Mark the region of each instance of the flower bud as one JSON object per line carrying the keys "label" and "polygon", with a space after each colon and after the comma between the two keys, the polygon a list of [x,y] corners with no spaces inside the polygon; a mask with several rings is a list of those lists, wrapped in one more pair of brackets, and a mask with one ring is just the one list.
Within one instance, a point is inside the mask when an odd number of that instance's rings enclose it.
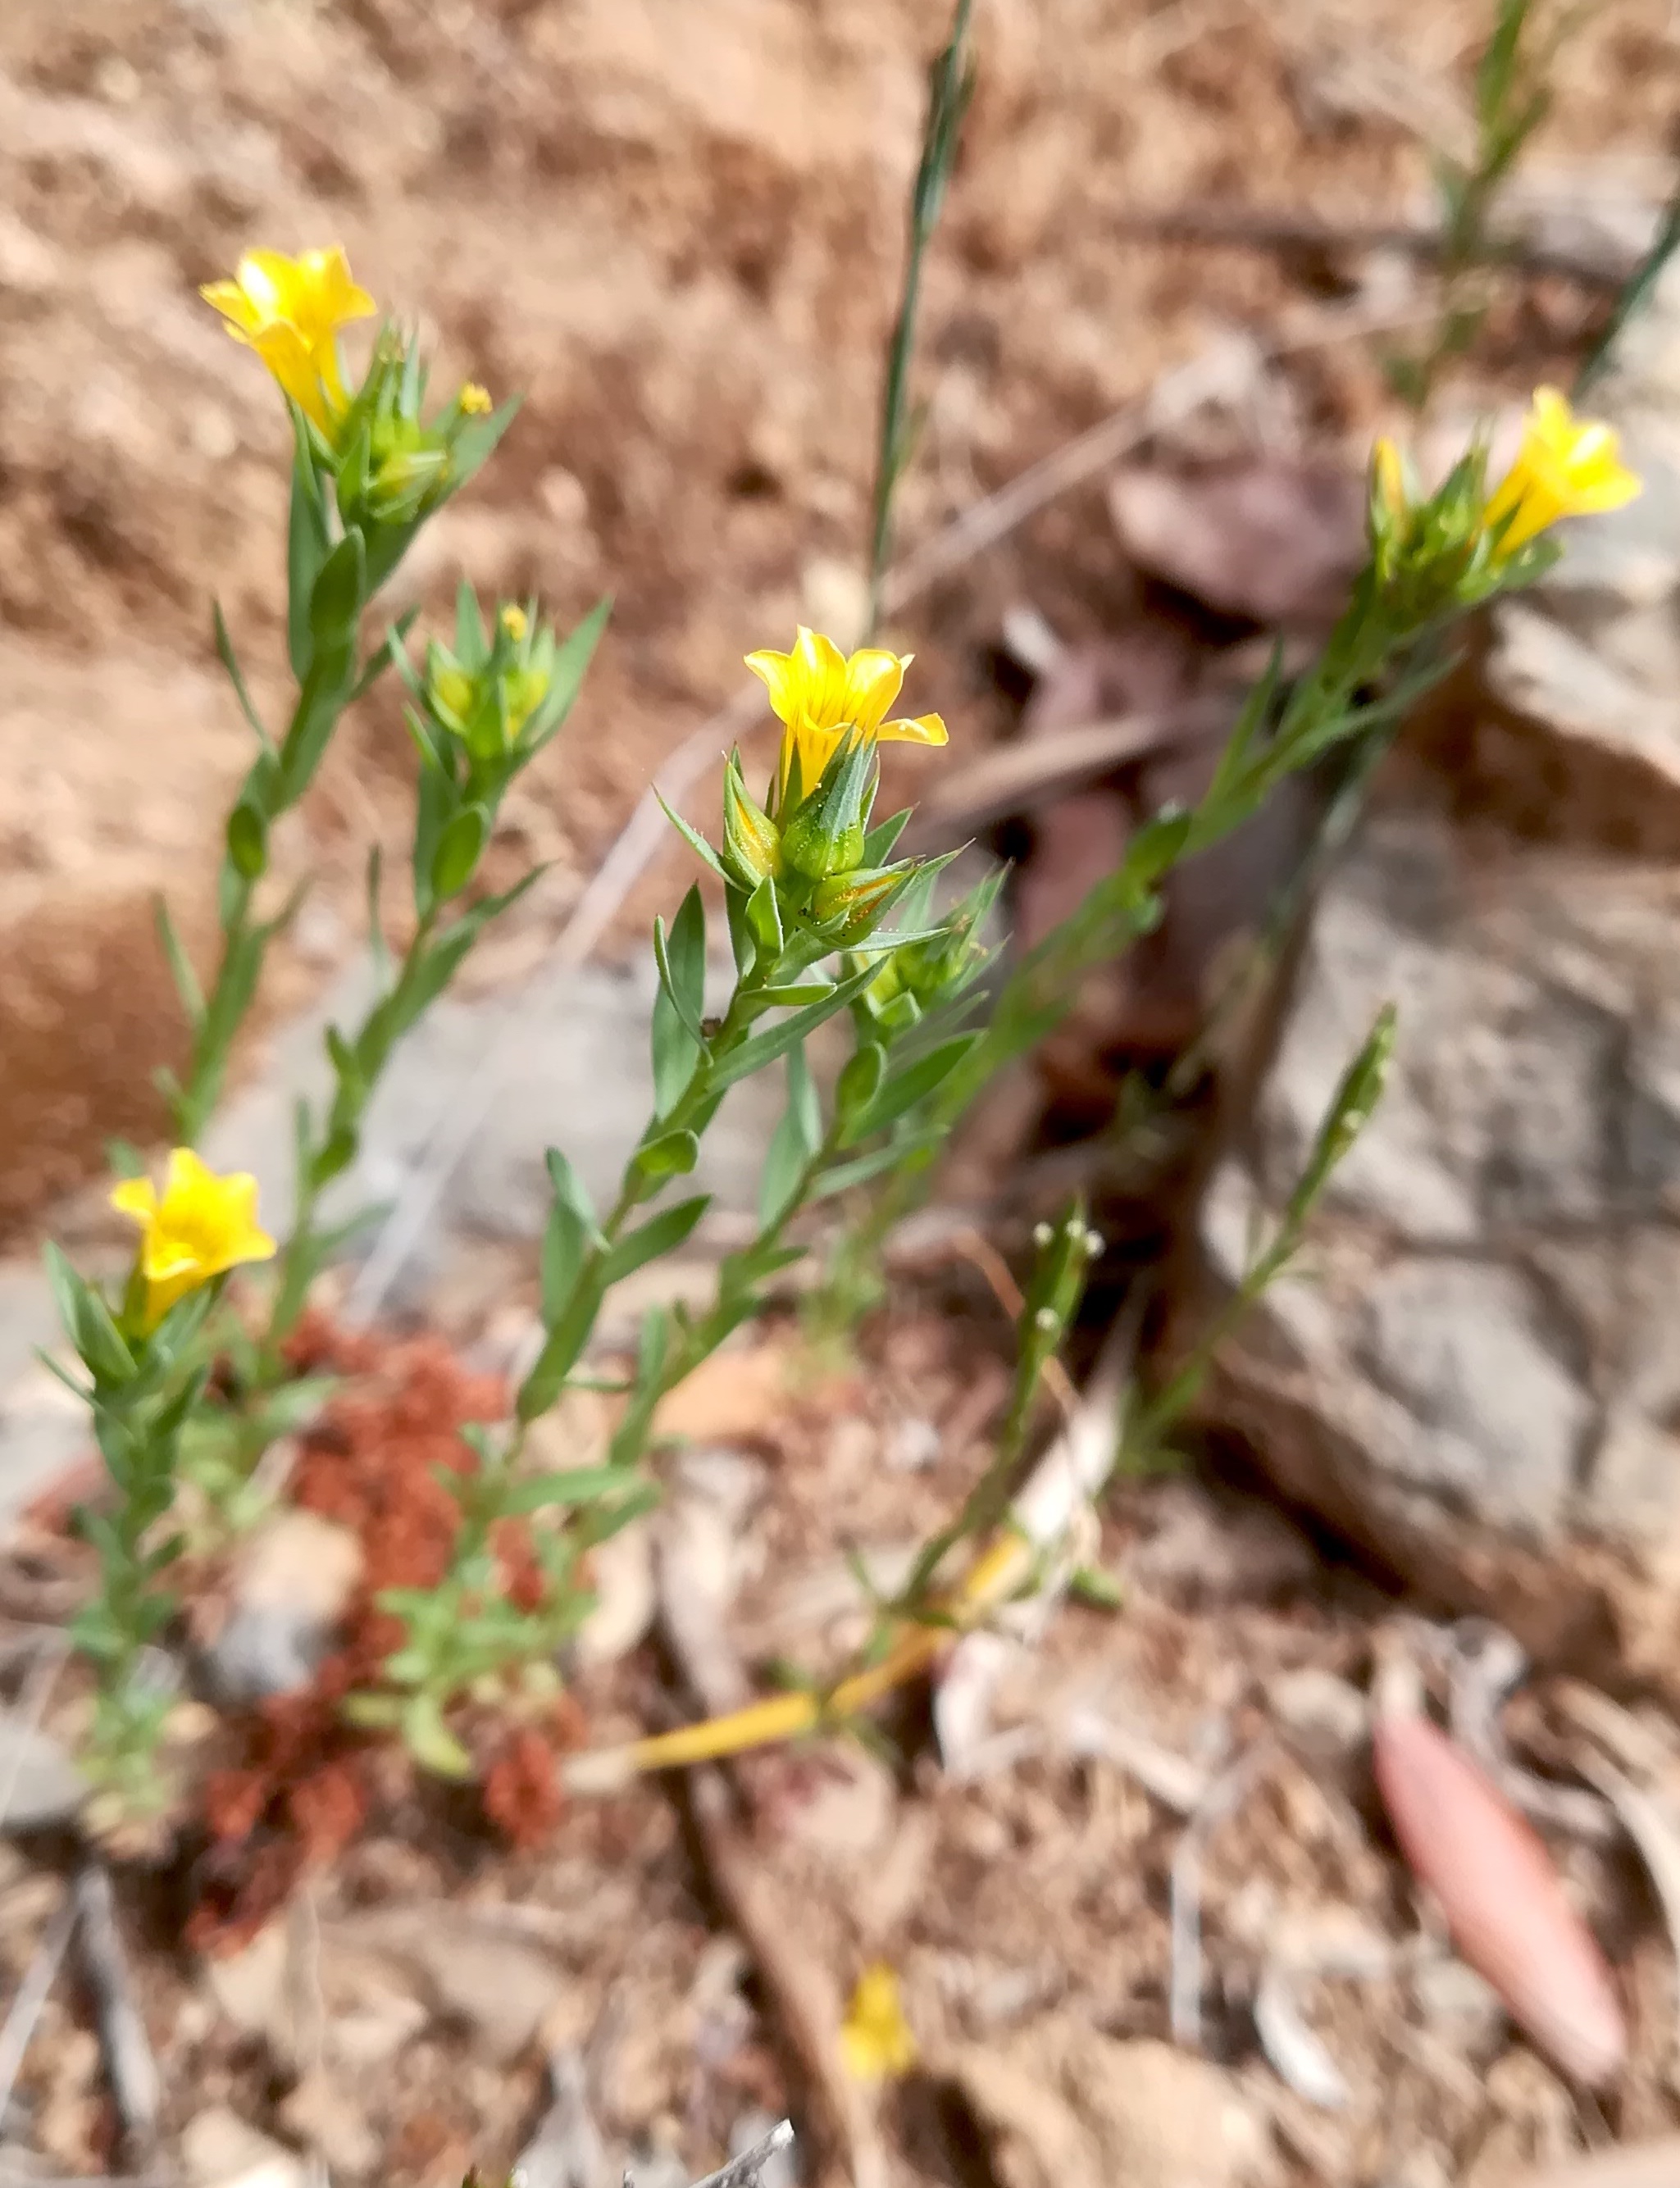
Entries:
{"label": "flower bud", "polygon": [[871,741],[854,730],[841,743],[815,788],[805,797],[782,832],[781,854],[785,865],[805,878],[820,883],[854,871],[862,859],[875,776],[875,754]]}
{"label": "flower bud", "polygon": [[782,868],[781,837],[774,822],[746,789],[737,755],[732,753],[726,765],[724,789],[724,856],[736,878],[748,890],[779,875]]}
{"label": "flower bud", "polygon": [[908,864],[881,869],[858,870],[830,877],[818,884],[809,904],[812,919],[829,931],[828,939],[837,948],[854,948],[871,937],[882,917],[902,894],[916,871]]}

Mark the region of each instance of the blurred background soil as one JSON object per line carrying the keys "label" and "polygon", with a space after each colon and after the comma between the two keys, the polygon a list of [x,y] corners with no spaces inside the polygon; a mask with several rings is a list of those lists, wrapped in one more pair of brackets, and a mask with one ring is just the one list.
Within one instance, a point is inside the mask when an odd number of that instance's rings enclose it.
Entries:
{"label": "blurred background soil", "polygon": [[[944,12],[912,0],[8,0],[0,10],[0,1230],[25,1231],[46,1200],[90,1174],[109,1132],[155,1138],[161,1122],[148,1077],[178,1040],[178,1015],[152,939],[149,898],[162,888],[194,945],[206,944],[216,831],[247,743],[210,648],[209,600],[219,595],[258,695],[279,696],[285,423],[262,371],[228,342],[194,292],[256,241],[287,250],[340,239],[375,294],[436,329],[443,379],[468,374],[527,403],[501,456],[426,536],[399,595],[440,602],[463,572],[486,587],[534,588],[566,618],[612,592],[613,623],[570,730],[507,808],[515,855],[554,861],[518,927],[484,954],[482,980],[529,970],[659,759],[736,687],[744,650],[786,643],[796,619],[843,623],[865,527],[881,348],[893,306],[926,65]],[[980,11],[980,87],[927,290],[921,384],[931,407],[901,510],[907,546],[1232,325],[1276,326],[1315,277],[1299,258],[1127,239],[1121,223],[1151,206],[1283,207],[1335,220],[1391,220],[1421,206],[1427,139],[1452,142],[1487,10],[1462,0],[994,0]],[[1099,629],[1114,558],[1095,485],[959,572],[890,635],[923,655],[915,701],[945,710],[960,749],[994,736],[1006,715],[984,666],[1001,601],[1026,593],[1067,637]],[[1587,169],[1653,198],[1680,95],[1680,54],[1666,0],[1618,0],[1578,31],[1532,169],[1562,202]],[[388,692],[350,725],[280,863],[324,871],[268,999],[284,1010],[318,987],[358,941],[357,846],[372,828],[396,848],[406,826],[408,748]],[[1305,362],[1289,431],[1330,447],[1368,431],[1383,386],[1369,351],[1344,345]]]}

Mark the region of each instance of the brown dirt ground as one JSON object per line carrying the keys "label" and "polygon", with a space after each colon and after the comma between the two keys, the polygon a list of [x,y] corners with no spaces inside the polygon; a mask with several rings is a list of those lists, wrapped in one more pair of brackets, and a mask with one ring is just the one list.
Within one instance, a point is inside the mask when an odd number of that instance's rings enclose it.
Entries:
{"label": "brown dirt ground", "polygon": [[[0,829],[0,1226],[16,1223],[97,1164],[103,1135],[159,1129],[148,1075],[179,1038],[149,938],[149,895],[165,887],[191,940],[204,944],[217,820],[245,753],[208,646],[208,598],[219,594],[260,694],[275,685],[284,424],[262,371],[224,341],[194,292],[256,240],[290,247],[338,236],[376,294],[437,327],[443,364],[528,398],[505,452],[428,539],[403,586],[436,602],[462,569],[484,585],[535,586],[567,617],[611,589],[616,618],[572,730],[510,810],[510,824],[556,867],[526,918],[550,929],[659,757],[737,684],[739,655],[820,610],[862,536],[880,345],[890,309],[933,15],[919,0],[552,0],[352,1],[12,0],[0,16],[0,730],[8,795]],[[1265,257],[1117,240],[1117,217],[1153,204],[1287,204],[1335,217],[1390,213],[1422,181],[1417,127],[1452,129],[1479,16],[1461,0],[1000,0],[982,12],[980,87],[927,296],[921,383],[932,399],[926,448],[902,497],[906,543],[1128,397],[1226,324],[1272,324],[1293,288]],[[1089,494],[1059,507],[921,606],[898,636],[925,654],[918,702],[944,707],[962,741],[993,734],[1001,716],[978,662],[1001,600],[1024,592],[1074,626],[1099,620],[1109,570]],[[290,1003],[353,945],[352,874],[370,827],[401,845],[407,751],[389,704],[350,727],[281,863],[324,870],[318,910],[275,974],[271,1007]],[[1541,163],[1614,157],[1649,169],[1680,90],[1667,0],[1621,0],[1578,34]],[[1367,424],[1379,385],[1371,359],[1342,352],[1304,373],[1306,422],[1330,434]]]}
{"label": "brown dirt ground", "polygon": [[[1067,1728],[1080,1708],[1213,1780],[1242,1757],[1255,1762],[1249,1790],[1207,1836],[1202,1887],[1204,2045],[1274,2149],[1255,2188],[1388,2188],[1395,2181],[1510,2188],[1522,2166],[1594,2141],[1671,2132],[1679,2120],[1668,1953],[1641,1876],[1618,1852],[1553,1831],[1552,1848],[1622,1976],[1632,2011],[1628,2067],[1598,2103],[1574,2094],[1476,1996],[1430,1990],[1429,1926],[1377,1807],[1361,1737],[1328,1746],[1283,1709],[1279,1680],[1312,1671],[1363,1692],[1389,1650],[1418,1649],[1417,1630],[1378,1589],[1243,1493],[1174,1480],[1122,1488],[1095,1554],[1127,1582],[1120,1614],[1066,1605],[1002,1680],[991,1723],[1001,1748],[966,1778],[936,1768],[922,1705],[886,1715],[882,1754],[830,1738],[747,1760],[741,1828],[760,1886],[799,1912],[795,1958],[842,1998],[863,1965],[883,1959],[899,1971],[922,2065],[871,2103],[897,2181],[1017,2179],[975,2117],[993,2077],[1053,2053],[1074,2112],[1096,2101],[1080,2077],[1128,2072],[1124,2043],[1168,2035],[1171,1880],[1186,1823],[1125,1768],[1069,1749]],[[533,1850],[506,1852],[483,1832],[475,1794],[429,1785],[363,1742],[303,1743],[268,1816],[237,1819],[228,1734],[200,1711],[188,1776],[209,1790],[211,1836],[188,1827],[166,1860],[117,1859],[118,1898],[166,2089],[166,2135],[218,2104],[285,2139],[322,2140],[336,2179],[375,2176],[400,2188],[454,2188],[470,2162],[498,2176],[541,2112],[544,2043],[586,2045],[594,2118],[613,2148],[664,2149],[698,2173],[751,2105],[812,2113],[811,2084],[787,2060],[785,2027],[720,1914],[675,1780],[567,1805]],[[861,1642],[867,1615],[836,1554],[833,1514],[866,1553],[915,1542],[956,1505],[1005,1391],[1005,1321],[972,1270],[959,1265],[872,1327],[854,1373],[819,1373],[784,1322],[673,1415],[672,1429],[729,1439],[754,1486],[732,1559],[742,1591],[729,1624],[747,1658],[831,1676]],[[359,1441],[396,1482],[448,1443],[443,1420],[483,1399],[436,1340],[363,1349],[365,1373],[305,1458],[324,1489]],[[110,2101],[77,1991],[61,1983],[48,1999],[18,2089],[28,2143],[63,2174],[93,2170],[110,2151]],[[1348,2084],[1343,2109],[1318,2108],[1285,2088],[1256,2048],[1249,2016],[1262,1971],[1278,1951],[1326,1968],[1300,1982],[1300,2003]],[[538,1720],[528,1735],[544,1751],[575,1741],[579,1705],[595,1744],[627,1737],[681,1706],[655,1648],[582,1677],[565,1724]],[[491,1999],[537,1988],[538,2030],[505,2055],[437,1977],[415,1972],[415,1935],[449,1925],[487,1956]],[[62,1890],[62,1849],[0,1869],[0,1969],[19,1982]],[[1539,1680],[1508,1714],[1519,1754],[1570,1779],[1577,1756],[1553,1680]],[[373,1557],[397,1554],[395,1492],[357,1518]],[[926,1471],[902,1466],[905,1421],[927,1424],[944,1447]],[[373,1477],[352,1469],[335,1508],[349,1516]],[[292,1905],[263,1926],[262,1869]],[[70,1680],[51,1717],[68,1736],[77,1710]],[[315,1843],[303,1874],[285,1850],[300,1831]],[[374,2055],[394,2001],[412,2017]],[[273,1714],[283,1733],[310,1717],[308,1700]],[[216,1928],[245,1889],[234,1930]]]}

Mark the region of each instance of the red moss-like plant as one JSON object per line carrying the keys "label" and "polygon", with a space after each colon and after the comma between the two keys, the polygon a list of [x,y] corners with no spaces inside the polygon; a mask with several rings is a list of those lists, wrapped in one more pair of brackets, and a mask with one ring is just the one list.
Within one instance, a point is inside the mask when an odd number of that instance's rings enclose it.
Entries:
{"label": "red moss-like plant", "polygon": [[[295,1503],[354,1531],[364,1551],[362,1578],[344,1621],[340,1648],[323,1662],[308,1689],[268,1702],[243,1723],[240,1760],[208,1781],[204,1805],[210,1840],[191,1935],[195,1944],[229,1948],[253,1934],[309,1867],[330,1862],[358,1835],[375,1809],[370,1758],[377,1737],[345,1723],[339,1707],[347,1694],[375,1683],[402,1629],[375,1600],[386,1587],[435,1586],[447,1571],[460,1514],[438,1470],[470,1471],[479,1462],[459,1432],[465,1423],[499,1418],[507,1402],[500,1379],[470,1373],[439,1339],[395,1342],[338,1333],[319,1316],[302,1322],[289,1351],[297,1370],[354,1376],[307,1435],[291,1486]],[[483,1790],[487,1813],[516,1845],[533,1846],[551,1830],[562,1804],[551,1745],[541,1732],[529,1727],[513,1734],[492,1762]],[[499,1529],[496,1546],[510,1597],[529,1609],[541,1602],[544,1579],[522,1525]]]}

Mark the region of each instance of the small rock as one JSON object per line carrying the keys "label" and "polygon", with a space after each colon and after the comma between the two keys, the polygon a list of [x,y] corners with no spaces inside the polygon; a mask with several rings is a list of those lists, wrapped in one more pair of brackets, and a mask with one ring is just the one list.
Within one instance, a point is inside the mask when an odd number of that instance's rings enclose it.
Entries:
{"label": "small rock", "polygon": [[1200,1484],[1181,1481],[1163,1484],[1149,1501],[1155,1531],[1124,1560],[1125,1576],[1146,1588],[1204,1604],[1265,1599],[1300,1586],[1311,1577],[1315,1559],[1307,1540],[1277,1512],[1265,1504],[1217,1498]]}
{"label": "small rock", "polygon": [[191,2188],[307,2188],[309,2170],[297,2154],[258,2132],[227,2107],[217,2106],[199,2114],[182,2132],[181,2151],[184,2173]]}
{"label": "small rock", "polygon": [[352,2009],[333,2016],[325,2038],[332,2057],[345,2066],[358,2069],[381,2065],[392,2058],[426,2026],[428,2017],[425,2006],[410,1994],[381,1988],[368,1992]]}
{"label": "small rock", "polygon": [[287,1921],[283,1918],[268,1924],[238,1953],[206,1960],[204,1974],[209,1993],[222,2016],[243,2035],[263,2037],[284,2064],[296,2060],[286,1999],[290,1957]]}
{"label": "small rock", "polygon": [[228,1703],[249,1703],[296,1690],[309,1683],[360,1577],[363,1564],[362,1545],[350,1531],[306,1510],[283,1513],[257,1532],[246,1545],[234,1579],[234,1604],[228,1618],[210,1653],[210,1668],[218,1692]]}
{"label": "small rock", "polygon": [[515,2174],[526,2188],[594,2188],[609,2174],[605,2148],[588,2101],[588,2074],[582,2055],[571,2046],[554,2050],[549,2062],[550,2104],[516,2162]]}
{"label": "small rock", "polygon": [[1350,1683],[1322,1669],[1309,1666],[1278,1675],[1266,1684],[1266,1697],[1275,1717],[1311,1755],[1328,1757],[1346,1757],[1362,1745],[1369,1734],[1369,1712],[1366,1698]]}
{"label": "small rock", "polygon": [[331,1959],[341,1951],[390,1965],[389,1987],[400,1988],[403,1968],[416,1977],[437,2012],[465,2025],[491,2065],[507,2065],[528,2047],[559,1993],[563,1977],[556,1965],[534,1945],[497,1926],[438,1905],[385,1909],[338,1925],[331,1937],[324,1937],[323,1982],[332,1981]]}
{"label": "small rock", "polygon": [[80,1808],[87,1791],[86,1782],[66,1749],[48,1734],[8,1711],[0,1711],[0,1830],[13,1832],[44,1828],[66,1822]]}
{"label": "small rock", "polygon": [[1245,2188],[1269,2174],[1271,2157],[1267,2130],[1235,2078],[1211,2063],[1154,2040],[1119,2041],[1101,2035],[1070,2015],[1051,2014],[996,2047],[964,2047],[937,2063],[958,2085],[989,2141],[992,2169],[1006,2188]]}
{"label": "small rock", "polygon": [[1455,2054],[1476,2068],[1484,2067],[1503,2049],[1508,2023],[1504,2006],[1491,1985],[1456,1956],[1444,1955],[1425,1960],[1412,1974],[1412,1992],[1418,2010],[1429,2027]]}
{"label": "small rock", "polygon": [[576,1655],[583,1666],[600,1666],[617,1661],[640,1643],[651,1628],[656,1608],[651,1531],[644,1522],[635,1522],[610,1537],[590,1553],[589,1572],[595,1603],[576,1636]]}
{"label": "small rock", "polygon": [[339,2080],[319,2070],[310,2072],[281,2103],[278,2115],[279,2124],[317,2154],[334,2178],[367,2176],[380,2165],[382,2145],[359,2105]]}
{"label": "small rock", "polygon": [[802,1796],[789,1801],[783,1819],[791,1836],[820,1857],[837,1863],[853,1863],[885,1847],[897,1812],[897,1788],[893,1771],[878,1758],[856,1748],[837,1745],[814,1761],[812,1781]]}
{"label": "small rock", "polygon": [[924,1417],[906,1416],[894,1422],[885,1440],[882,1457],[886,1468],[894,1472],[922,1472],[934,1464],[939,1457],[942,1440],[937,1425]]}

